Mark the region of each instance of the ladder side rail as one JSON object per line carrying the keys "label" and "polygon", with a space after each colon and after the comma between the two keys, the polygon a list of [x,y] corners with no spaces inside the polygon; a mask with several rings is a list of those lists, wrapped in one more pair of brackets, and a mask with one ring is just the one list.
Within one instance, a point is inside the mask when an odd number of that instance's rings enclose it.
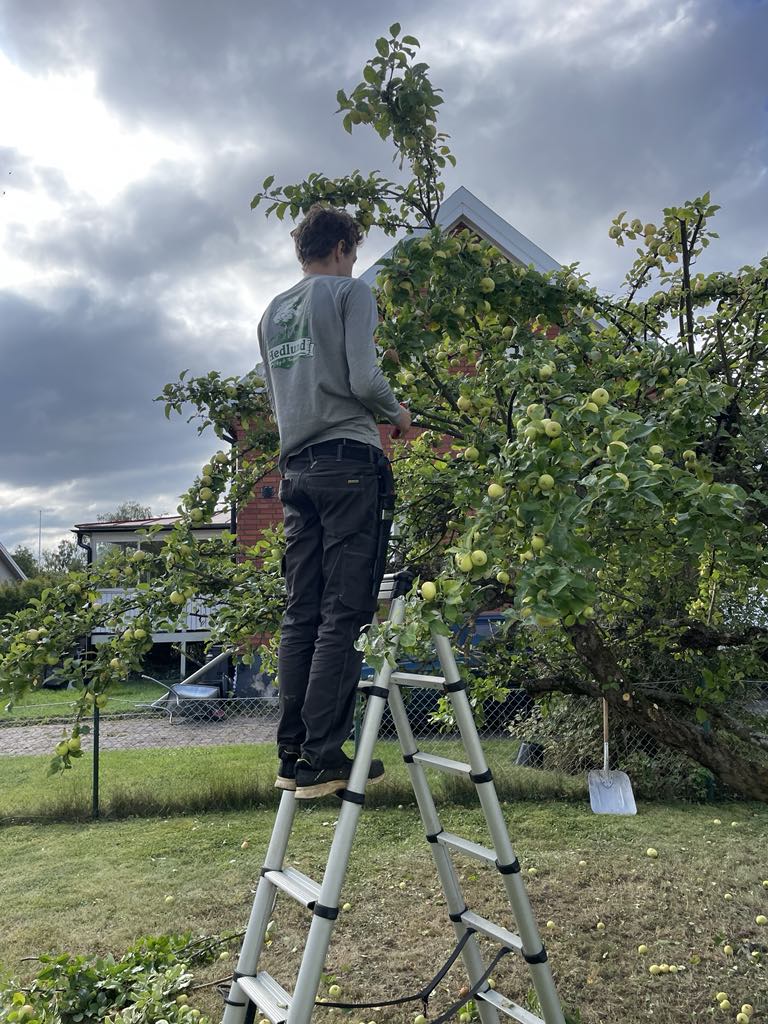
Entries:
{"label": "ladder side rail", "polygon": [[[435,837],[443,830],[424,768],[417,762],[410,760],[410,756],[417,750],[417,743],[413,734],[399,687],[394,685],[390,691],[389,704],[398,739],[409,772],[413,790],[427,837]],[[466,908],[466,901],[449,851],[436,841],[428,839],[430,848],[446,902],[449,915],[456,919]],[[461,951],[462,959],[471,985],[485,973],[487,966],[482,956],[476,936],[472,936]],[[477,1008],[482,1024],[498,1024],[499,1019],[497,1009],[490,1004],[479,1002]],[[457,941],[461,939],[467,930],[466,924],[461,920],[452,920]]]}
{"label": "ladder side rail", "polygon": [[[266,927],[273,910],[278,889],[262,874],[259,879],[251,912],[238,959],[233,981],[229,991],[221,1024],[244,1024],[247,1008],[247,998],[238,982],[237,977],[254,977],[263,948]],[[293,792],[287,791],[282,795],[264,862],[264,869],[281,870],[283,866],[297,805]]]}
{"label": "ladder side rail", "polygon": [[[319,899],[314,911],[287,1018],[286,1024],[308,1024],[311,1020],[336,916],[325,917],[323,908],[331,908],[331,914],[337,911],[362,804],[343,799],[321,886]],[[384,696],[369,695],[359,741],[349,782],[349,789],[355,793],[364,793],[373,752],[387,700]],[[386,659],[383,666],[374,676],[373,688],[388,691],[392,667]],[[395,597],[391,603],[389,619],[398,625],[402,622],[405,614],[405,597]],[[393,644],[390,653],[394,661],[397,646]]]}
{"label": "ladder side rail", "polygon": [[[502,875],[523,946],[524,954],[531,956],[538,954],[544,947],[520,870]],[[475,783],[479,800],[487,822],[499,863],[503,865],[511,865],[517,860],[508,832],[495,787],[492,780]],[[462,690],[448,693],[474,776],[487,773],[488,768],[466,691]],[[532,978],[546,1024],[565,1024],[561,1006],[548,962],[529,964]],[[459,680],[460,676],[449,640],[433,630],[433,638],[442,670],[448,684]]]}

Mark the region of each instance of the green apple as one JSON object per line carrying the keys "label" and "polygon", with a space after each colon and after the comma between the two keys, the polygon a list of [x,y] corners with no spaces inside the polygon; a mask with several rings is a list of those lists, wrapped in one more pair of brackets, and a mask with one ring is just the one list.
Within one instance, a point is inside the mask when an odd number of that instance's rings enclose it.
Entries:
{"label": "green apple", "polygon": [[103,694],[99,694],[96,698],[95,702],[97,707],[100,709],[106,706],[108,699],[107,695]]}
{"label": "green apple", "polygon": [[604,922],[600,921],[596,923],[596,929],[600,931],[605,930],[605,926]]}
{"label": "green apple", "polygon": [[688,462],[695,462],[697,457],[696,452],[690,449],[686,449],[682,454],[683,459]]}
{"label": "green apple", "polygon": [[768,924],[768,917],[762,914],[760,914],[755,917],[756,924],[760,926],[764,926]]}
{"label": "green apple", "polygon": [[650,858],[654,859],[658,857],[658,851],[654,848],[648,848],[646,851],[646,855]]}
{"label": "green apple", "polygon": [[549,364],[545,364],[538,369],[538,375],[540,380],[545,381],[551,378],[554,372],[554,367]]}
{"label": "green apple", "polygon": [[546,544],[546,540],[544,536],[540,534],[534,534],[531,540],[531,547],[534,552],[540,552],[545,548]]}
{"label": "green apple", "polygon": [[501,498],[505,493],[505,488],[496,482],[492,482],[487,489],[488,496],[494,499]]}
{"label": "green apple", "polygon": [[32,628],[26,631],[25,636],[26,640],[31,643],[37,642],[41,634],[38,629]]}
{"label": "green apple", "polygon": [[463,456],[466,461],[472,462],[476,462],[479,457],[479,451],[475,446],[470,446],[464,450]]}
{"label": "green apple", "polygon": [[509,573],[501,569],[496,576],[496,580],[504,586],[508,585],[510,581]]}
{"label": "green apple", "polygon": [[648,951],[648,946],[644,944],[642,944],[638,946],[638,954],[643,955],[647,953]]}
{"label": "green apple", "polygon": [[485,293],[489,293],[493,292],[496,286],[495,281],[489,277],[485,277],[480,280],[479,284],[481,291]]}
{"label": "green apple", "polygon": [[468,554],[458,555],[456,561],[459,569],[464,572],[470,572],[474,566],[471,556]]}
{"label": "green apple", "polygon": [[81,750],[81,738],[78,736],[72,736],[67,742],[69,752],[76,752]]}
{"label": "green apple", "polygon": [[659,965],[653,964],[649,966],[649,973],[653,975],[658,975],[661,973],[661,969]]}
{"label": "green apple", "polygon": [[184,603],[186,599],[183,593],[175,590],[170,594],[170,602],[175,605],[180,605]]}
{"label": "green apple", "polygon": [[123,667],[122,662],[116,657],[111,659],[109,663],[110,667],[114,670],[119,670]]}
{"label": "green apple", "polygon": [[488,560],[486,552],[481,549],[476,549],[471,552],[471,560],[474,566],[482,566],[486,564]]}
{"label": "green apple", "polygon": [[685,387],[688,383],[688,378],[684,377],[679,377],[675,382],[675,386],[679,388]]}
{"label": "green apple", "polygon": [[331,997],[335,999],[339,997],[343,993],[341,988],[338,984],[334,984],[329,987],[328,992]]}
{"label": "green apple", "polygon": [[56,754],[60,756],[66,755],[69,751],[69,745],[67,740],[62,740],[56,745],[55,750]]}
{"label": "green apple", "polygon": [[434,582],[426,581],[420,586],[421,594],[424,600],[430,602],[434,600],[437,593],[437,589]]}
{"label": "green apple", "polygon": [[202,521],[204,514],[202,509],[195,507],[190,510],[190,519],[194,522],[198,522]]}
{"label": "green apple", "polygon": [[462,395],[457,399],[457,406],[461,411],[465,412],[472,408],[472,401],[468,396]]}
{"label": "green apple", "polygon": [[521,552],[519,557],[521,561],[530,561],[534,559],[534,555],[533,551],[529,550],[524,550],[526,551]]}
{"label": "green apple", "polygon": [[134,638],[138,640],[142,640],[146,638],[146,631],[141,628],[136,628],[133,632]]}
{"label": "green apple", "polygon": [[562,427],[560,423],[552,419],[544,420],[544,429],[547,436],[551,438],[556,438],[560,436],[562,432]]}
{"label": "green apple", "polygon": [[600,407],[606,405],[610,399],[609,392],[604,388],[600,387],[593,391],[590,396],[590,401]]}
{"label": "green apple", "polygon": [[650,455],[656,458],[661,458],[664,454],[664,450],[662,446],[658,445],[652,445],[648,450]]}
{"label": "green apple", "polygon": [[553,489],[555,485],[555,479],[549,474],[544,474],[540,475],[537,482],[539,487],[542,491],[547,491]]}
{"label": "green apple", "polygon": [[744,1015],[751,1016],[754,1012],[754,1008],[752,1004],[743,1004],[741,1007],[741,1013],[746,1014]]}
{"label": "green apple", "polygon": [[202,487],[199,493],[201,500],[205,501],[209,501],[213,496],[213,491],[208,487]]}
{"label": "green apple", "polygon": [[727,956],[733,955],[734,950],[730,944],[723,945],[723,953]]}
{"label": "green apple", "polygon": [[531,424],[524,429],[523,433],[525,438],[530,441],[535,441],[538,437],[540,433],[539,429],[535,425]]}

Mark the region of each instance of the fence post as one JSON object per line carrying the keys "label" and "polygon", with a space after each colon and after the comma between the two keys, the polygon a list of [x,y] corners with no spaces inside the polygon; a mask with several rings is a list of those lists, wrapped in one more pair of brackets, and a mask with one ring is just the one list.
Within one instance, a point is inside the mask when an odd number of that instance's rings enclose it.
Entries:
{"label": "fence post", "polygon": [[93,755],[92,778],[92,819],[99,819],[99,766],[100,710],[94,702],[93,715]]}

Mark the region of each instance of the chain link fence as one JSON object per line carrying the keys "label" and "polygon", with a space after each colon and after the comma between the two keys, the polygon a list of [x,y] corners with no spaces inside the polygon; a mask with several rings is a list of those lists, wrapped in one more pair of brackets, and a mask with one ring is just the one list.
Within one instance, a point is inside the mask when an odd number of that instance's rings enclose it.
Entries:
{"label": "chain link fence", "polygon": [[[156,699],[136,703],[111,696],[104,711],[95,710],[82,739],[83,763],[65,775],[79,775],[80,806],[90,802],[90,814],[98,816],[104,781],[110,786],[109,808],[135,809],[233,806],[232,799],[269,799],[276,765],[275,742],[278,713],[277,690],[265,685],[257,696],[189,697],[170,690]],[[504,702],[489,700],[478,715],[487,758],[503,796],[578,796],[586,792],[585,772],[602,766],[602,716],[599,702],[575,697],[560,698],[548,713],[515,689]],[[639,798],[670,796],[698,799],[716,796],[710,774],[683,756],[665,749],[652,737],[618,715],[612,715],[610,768],[627,771]],[[64,699],[54,704],[23,706],[23,717],[12,713],[0,718],[0,774],[6,777],[6,798],[14,776],[10,766],[18,762],[16,776],[35,781],[38,787],[56,786],[56,778],[47,783],[43,773],[58,741],[71,732],[74,704]],[[460,734],[444,721],[439,691],[409,688],[403,690],[410,722],[420,749],[463,760]],[[408,778],[401,759],[392,717],[386,708],[379,743],[395,784],[391,799],[404,800],[410,795]],[[768,723],[768,681],[753,681],[745,708]],[[359,727],[364,702],[361,698],[355,727]],[[122,796],[116,791],[117,778],[123,780]],[[23,816],[23,806],[15,806],[13,816]],[[90,782],[90,794],[84,793],[86,775]]]}

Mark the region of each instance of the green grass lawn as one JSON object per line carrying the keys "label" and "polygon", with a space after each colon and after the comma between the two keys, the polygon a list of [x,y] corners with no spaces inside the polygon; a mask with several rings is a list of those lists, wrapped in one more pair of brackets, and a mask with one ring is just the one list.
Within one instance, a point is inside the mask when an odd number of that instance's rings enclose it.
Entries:
{"label": "green grass lawn", "polygon": [[[66,689],[49,689],[44,687],[25,693],[9,710],[4,703],[0,708],[0,721],[32,720],[48,721],[68,718],[73,713],[74,703],[74,692]],[[113,688],[110,693],[108,702],[101,714],[124,713],[129,710],[135,710],[130,706],[136,703],[151,703],[166,692],[164,688],[154,683],[137,678],[133,678]]]}
{"label": "green grass lawn", "polygon": [[[278,794],[274,787],[276,756],[272,743],[230,746],[209,746],[101,752],[99,780],[101,814],[106,817],[275,806]],[[3,784],[0,788],[0,823],[43,820],[89,819],[92,811],[92,757],[87,753],[66,772],[48,778],[45,773],[50,758],[38,755],[0,757]],[[512,799],[586,798],[586,780],[514,767],[517,741],[497,738],[483,743],[500,794]],[[385,761],[387,780],[370,791],[372,804],[391,805],[412,799],[410,781],[396,742],[379,741],[376,754]],[[475,800],[474,787],[457,777],[442,776],[435,782],[442,799],[462,802]],[[460,743],[448,740],[424,741],[424,746],[451,758],[463,759]]]}
{"label": "green grass lawn", "polygon": [[[563,1002],[585,1024],[652,1021],[656,1024],[730,1020],[744,1001],[755,1005],[754,1024],[768,1018],[768,929],[755,924],[756,915],[768,912],[767,808],[743,803],[691,806],[640,803],[637,818],[594,816],[585,801],[575,802],[507,802],[504,811]],[[245,925],[274,816],[271,807],[229,812],[104,822],[10,826],[2,829],[4,926],[0,932],[0,958],[8,971],[28,978],[35,968],[33,957],[45,952],[118,953],[139,935],[188,931],[205,934],[238,932]],[[415,990],[437,970],[454,943],[419,816],[410,802],[401,807],[368,806],[363,812],[343,896],[352,906],[339,919],[325,968],[349,1000],[386,998]],[[310,876],[320,878],[340,806],[330,798],[299,808],[288,860]],[[290,989],[309,921],[306,911],[280,895],[274,914],[277,928],[263,965]],[[496,872],[478,862],[456,858],[469,907],[513,928]],[[476,808],[452,804],[442,810],[443,827],[487,844],[482,817]],[[496,975],[497,989],[525,1004],[530,987],[521,965],[506,957]],[[407,1024],[419,1008],[411,1007],[335,1014],[336,1020]],[[434,1015],[454,999],[465,978],[459,963],[432,997]],[[220,1020],[221,1001],[210,987],[194,992],[194,1003]],[[201,971],[198,984],[228,976],[233,959]],[[727,992],[734,1011],[721,1012],[712,999],[717,991]],[[676,965],[678,973],[650,976],[651,963]],[[329,1011],[318,1011],[315,1019],[333,1021]],[[659,850],[657,860],[646,856],[648,846]],[[731,957],[722,952],[726,941],[734,947]],[[638,955],[638,944],[648,945],[648,954]]]}

